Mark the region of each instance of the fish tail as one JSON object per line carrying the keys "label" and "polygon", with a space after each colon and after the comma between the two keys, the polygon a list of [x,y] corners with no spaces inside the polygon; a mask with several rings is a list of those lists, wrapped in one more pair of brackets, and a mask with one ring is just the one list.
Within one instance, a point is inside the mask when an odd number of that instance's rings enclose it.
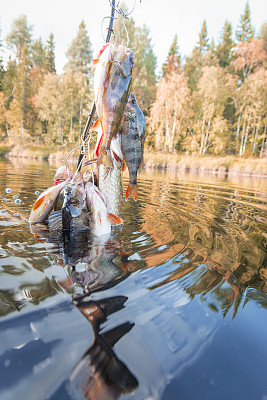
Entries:
{"label": "fish tail", "polygon": [[126,199],[131,196],[133,197],[135,201],[137,200],[138,196],[138,188],[137,184],[132,184],[130,182],[127,188],[126,193],[125,195]]}

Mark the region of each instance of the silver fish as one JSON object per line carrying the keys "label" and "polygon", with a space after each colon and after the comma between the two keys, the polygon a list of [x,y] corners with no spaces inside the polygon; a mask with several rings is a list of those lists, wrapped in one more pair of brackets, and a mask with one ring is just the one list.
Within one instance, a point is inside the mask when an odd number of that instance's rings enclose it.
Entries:
{"label": "silver fish", "polygon": [[114,154],[112,153],[114,167],[107,173],[105,165],[101,164],[98,169],[99,178],[98,176],[99,183],[99,187],[100,191],[103,195],[106,201],[107,211],[114,214],[118,217],[120,217],[123,197],[122,176],[122,166],[120,162],[118,163],[116,159],[114,158]]}

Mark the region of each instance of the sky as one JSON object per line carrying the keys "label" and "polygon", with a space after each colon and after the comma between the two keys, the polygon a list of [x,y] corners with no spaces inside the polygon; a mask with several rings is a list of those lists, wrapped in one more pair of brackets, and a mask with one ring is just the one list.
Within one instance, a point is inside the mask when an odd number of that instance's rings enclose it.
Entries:
{"label": "sky", "polygon": [[[182,57],[190,54],[197,41],[204,19],[206,19],[209,37],[217,44],[226,19],[232,23],[234,36],[247,0],[140,0],[123,0],[129,10],[134,9],[131,15],[135,20],[136,26],[146,24],[150,30],[150,34],[154,51],[157,58],[157,73],[161,68],[162,64],[165,60],[175,35],[178,34],[178,43]],[[34,40],[41,37],[44,43],[52,31],[54,35],[56,46],[56,71],[61,74],[67,61],[65,54],[71,42],[76,35],[80,22],[84,20],[95,55],[103,43],[101,28],[103,18],[110,15],[110,9],[109,0],[48,0],[41,2],[34,0],[11,0],[5,2],[5,6],[1,8],[0,15],[1,37],[3,41],[11,29],[12,21],[22,14],[26,14],[29,24],[34,26],[33,33]],[[250,0],[251,20],[258,33],[263,23],[267,21],[267,0]],[[105,38],[108,20],[104,20],[102,32]],[[4,47],[4,60],[8,59],[8,49]]]}

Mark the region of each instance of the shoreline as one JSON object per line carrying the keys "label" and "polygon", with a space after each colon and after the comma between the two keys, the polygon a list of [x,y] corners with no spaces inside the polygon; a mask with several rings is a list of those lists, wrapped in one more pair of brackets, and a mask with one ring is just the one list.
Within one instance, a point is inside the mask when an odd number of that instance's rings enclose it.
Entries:
{"label": "shoreline", "polygon": [[[202,157],[163,153],[152,152],[145,150],[144,157],[145,160],[144,169],[151,169],[174,172],[179,171],[197,173],[195,174],[207,173],[215,175],[240,175],[254,177],[259,177],[267,178],[267,158],[249,158],[233,156],[206,156]],[[17,159],[21,159],[41,161],[45,161],[51,164],[62,165],[70,151],[69,149],[59,150],[55,150],[44,148],[20,148],[16,146],[3,152],[2,151],[1,156],[12,160]],[[67,160],[70,165],[77,163],[78,155],[74,154]]]}

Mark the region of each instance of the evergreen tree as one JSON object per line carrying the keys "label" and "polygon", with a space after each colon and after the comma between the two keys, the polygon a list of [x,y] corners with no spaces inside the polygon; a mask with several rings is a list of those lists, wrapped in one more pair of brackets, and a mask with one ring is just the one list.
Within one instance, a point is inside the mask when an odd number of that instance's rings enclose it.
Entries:
{"label": "evergreen tree", "polygon": [[251,23],[251,14],[248,1],[247,0],[245,7],[244,13],[241,15],[240,20],[240,24],[236,33],[236,37],[239,42],[249,42],[250,40],[254,38],[255,30]]}
{"label": "evergreen tree", "polygon": [[48,40],[45,48],[46,56],[46,69],[50,72],[56,72],[55,63],[55,46],[54,37],[53,33],[51,33]]}
{"label": "evergreen tree", "polygon": [[162,76],[163,76],[167,73],[165,72],[170,72],[174,71],[178,72],[178,71],[180,67],[181,60],[181,56],[179,50],[178,42],[178,38],[177,34],[176,34],[173,41],[169,51],[168,56],[166,61],[162,66]]}
{"label": "evergreen tree", "polygon": [[77,35],[73,40],[69,48],[66,53],[68,59],[68,63],[66,64],[65,68],[69,68],[73,72],[81,72],[85,74],[89,75],[90,71],[90,63],[92,59],[92,54],[91,43],[83,20],[79,26],[79,29]]}
{"label": "evergreen tree", "polygon": [[261,27],[259,37],[260,40],[263,40],[263,47],[266,52],[267,52],[267,22],[264,22],[262,26]]}
{"label": "evergreen tree", "polygon": [[22,52],[22,49],[25,43],[28,47],[31,45],[32,37],[32,31],[33,27],[32,25],[28,25],[27,18],[25,15],[20,15],[17,19],[13,21],[10,34],[6,37],[6,42],[10,49],[16,52],[17,59],[20,61]]}
{"label": "evergreen tree", "polygon": [[9,59],[6,69],[3,82],[2,83],[2,87],[4,94],[4,100],[5,98],[4,104],[7,110],[9,107],[10,103],[12,100],[14,96],[14,91],[16,87],[17,83],[17,68],[16,61],[14,60]]}
{"label": "evergreen tree", "polygon": [[209,41],[207,31],[207,25],[204,19],[199,35],[199,39],[197,44],[194,48],[191,56],[186,57],[186,63],[184,69],[185,74],[189,82],[189,86],[191,90],[196,91],[197,89],[197,84],[199,79],[201,75],[201,71],[203,64],[204,56],[206,55],[209,48],[208,41]]}
{"label": "evergreen tree", "polygon": [[232,39],[232,28],[231,23],[226,20],[224,26],[220,41],[217,47],[216,51],[216,55],[218,59],[219,65],[224,68],[229,66],[233,58],[233,54],[234,42]]}
{"label": "evergreen tree", "polygon": [[204,20],[202,25],[201,30],[199,34],[199,39],[197,48],[203,57],[206,53],[209,47],[208,43],[209,41],[208,37],[206,20]]}
{"label": "evergreen tree", "polygon": [[46,54],[41,38],[37,39],[39,40],[35,40],[32,46],[32,61],[34,66],[38,66],[43,70],[45,69],[46,59]]}

